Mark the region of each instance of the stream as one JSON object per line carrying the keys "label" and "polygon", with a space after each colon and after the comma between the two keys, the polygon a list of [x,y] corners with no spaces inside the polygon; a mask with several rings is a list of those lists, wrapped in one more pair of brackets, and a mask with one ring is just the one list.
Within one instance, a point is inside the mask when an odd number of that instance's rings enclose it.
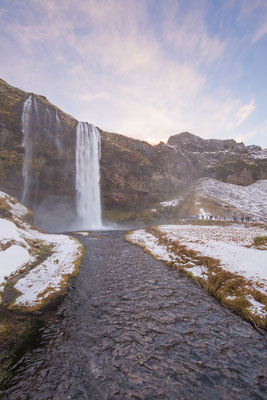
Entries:
{"label": "stream", "polygon": [[86,248],[79,275],[72,280],[68,293],[56,309],[54,317],[38,328],[34,346],[30,346],[13,367],[13,377],[3,395],[4,400],[44,400],[163,399],[213,399],[244,399],[267,399],[267,333],[259,332],[248,323],[222,306],[190,278],[146,254],[142,249],[123,240],[124,231],[104,231],[95,233],[99,238],[77,236]]}

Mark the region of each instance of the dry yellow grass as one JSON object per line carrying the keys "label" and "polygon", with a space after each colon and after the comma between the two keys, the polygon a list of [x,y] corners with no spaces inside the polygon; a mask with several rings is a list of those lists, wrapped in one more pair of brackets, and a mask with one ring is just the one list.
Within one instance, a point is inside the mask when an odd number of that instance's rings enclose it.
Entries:
{"label": "dry yellow grass", "polygon": [[[261,285],[256,286],[251,282],[238,274],[224,270],[220,265],[220,261],[211,257],[200,256],[196,251],[190,249],[185,246],[180,244],[178,240],[169,239],[167,234],[160,232],[155,226],[145,230],[157,238],[158,245],[162,245],[171,253],[175,255],[172,262],[164,262],[169,266],[174,267],[181,271],[183,271],[189,276],[200,283],[207,291],[221,302],[225,306],[256,326],[267,330],[267,318],[254,313],[251,308],[251,304],[248,299],[249,296],[261,304],[267,313],[267,296],[261,292]],[[190,271],[193,266],[198,266],[203,267],[203,277],[197,276]],[[130,241],[131,231],[125,236],[125,240]],[[147,250],[145,244],[140,246],[147,252],[153,255],[150,251]]]}

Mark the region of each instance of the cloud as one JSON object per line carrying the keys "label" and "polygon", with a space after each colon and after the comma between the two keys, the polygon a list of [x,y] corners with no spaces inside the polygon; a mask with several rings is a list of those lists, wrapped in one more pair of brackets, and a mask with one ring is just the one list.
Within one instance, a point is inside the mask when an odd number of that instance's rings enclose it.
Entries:
{"label": "cloud", "polygon": [[244,22],[249,28],[250,24],[252,26],[251,39],[251,43],[254,44],[264,36],[267,34],[267,4],[266,0],[253,0],[255,1],[247,0],[243,0],[240,3],[240,17],[239,15],[240,20]]}
{"label": "cloud", "polygon": [[203,3],[194,3],[194,6],[190,12],[186,14],[181,18],[178,18],[179,12],[179,8],[177,8],[177,3],[171,2],[172,3],[166,2],[164,9],[164,30],[165,36],[168,41],[184,59],[189,60],[195,63],[202,63],[207,64],[213,62],[222,56],[227,46],[226,40],[220,38],[214,34],[209,34],[206,25],[206,14],[209,8],[203,7]]}
{"label": "cloud", "polygon": [[257,41],[267,34],[267,12],[264,18],[261,22],[255,33],[253,37],[252,42],[253,43],[257,42]]}
{"label": "cloud", "polygon": [[238,126],[240,126],[254,111],[256,107],[255,102],[255,100],[251,100],[247,105],[242,106],[239,110],[236,115],[237,120],[235,125]]}
{"label": "cloud", "polygon": [[[254,99],[248,104],[226,87],[222,74],[220,82],[214,78],[226,64],[231,44],[227,35],[220,35],[209,28],[207,22],[211,1],[189,2],[188,9],[182,9],[182,2],[169,0],[75,0],[30,0],[26,3],[18,2],[19,9],[9,9],[10,17],[2,27],[2,34],[5,39],[0,46],[5,51],[1,69],[5,75],[14,78],[17,86],[46,95],[50,100],[78,119],[89,121],[102,128],[154,142],[167,139],[170,135],[183,130],[190,130],[205,137],[230,137],[238,134],[237,130],[244,124],[255,108]],[[19,68],[16,61],[19,57]]]}

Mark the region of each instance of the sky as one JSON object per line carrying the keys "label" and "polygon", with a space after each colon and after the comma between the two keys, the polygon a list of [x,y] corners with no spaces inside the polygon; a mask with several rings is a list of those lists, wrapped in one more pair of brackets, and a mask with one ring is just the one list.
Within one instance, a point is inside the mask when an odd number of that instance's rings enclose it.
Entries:
{"label": "sky", "polygon": [[171,135],[187,131],[204,138],[233,139],[243,141],[246,145],[255,144],[267,148],[267,0],[45,0],[0,0],[0,77],[10,84],[26,91],[45,95],[49,101],[79,120],[87,121],[105,130],[119,133],[155,144],[168,139]]}

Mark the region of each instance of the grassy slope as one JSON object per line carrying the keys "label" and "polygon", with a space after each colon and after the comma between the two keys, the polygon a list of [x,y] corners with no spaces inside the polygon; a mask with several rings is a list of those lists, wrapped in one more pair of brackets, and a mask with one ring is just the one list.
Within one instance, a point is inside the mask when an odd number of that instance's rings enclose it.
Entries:
{"label": "grassy slope", "polygon": [[[168,236],[160,231],[156,226],[145,231],[149,233],[155,237],[159,246],[163,246],[172,256],[173,260],[164,263],[170,266],[184,272],[189,276],[201,284],[209,293],[215,297],[225,306],[238,314],[256,326],[267,330],[267,295],[261,291],[260,283],[257,288],[249,281],[239,274],[227,271],[220,266],[220,261],[211,257],[201,256],[195,251],[179,243],[179,239],[175,240],[168,238]],[[256,314],[251,311],[251,304],[247,298],[250,296],[264,307],[266,312],[264,318]],[[124,236],[126,240],[132,243],[140,245],[146,252],[150,253],[153,257],[158,258],[155,253],[147,248],[145,241],[137,243],[135,240],[131,239],[131,232]],[[263,248],[260,246],[266,246],[266,237],[255,239],[255,242],[250,246],[258,246],[258,248]],[[197,276],[190,270],[194,267],[200,267],[203,271],[203,276]],[[159,258],[163,261],[165,259]]]}

